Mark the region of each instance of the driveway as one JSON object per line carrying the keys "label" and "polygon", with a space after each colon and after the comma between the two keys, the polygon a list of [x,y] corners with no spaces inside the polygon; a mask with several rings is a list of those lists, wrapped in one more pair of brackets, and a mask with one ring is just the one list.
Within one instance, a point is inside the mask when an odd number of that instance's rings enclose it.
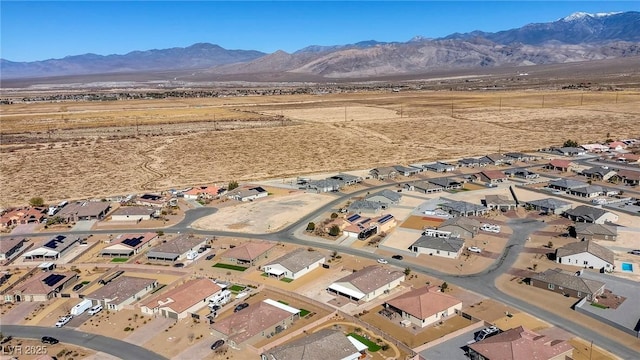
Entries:
{"label": "driveway", "polygon": [[477,330],[471,330],[447,341],[420,352],[421,356],[428,360],[444,359],[451,360],[469,360],[465,355],[465,350],[468,341],[473,340],[474,334]]}

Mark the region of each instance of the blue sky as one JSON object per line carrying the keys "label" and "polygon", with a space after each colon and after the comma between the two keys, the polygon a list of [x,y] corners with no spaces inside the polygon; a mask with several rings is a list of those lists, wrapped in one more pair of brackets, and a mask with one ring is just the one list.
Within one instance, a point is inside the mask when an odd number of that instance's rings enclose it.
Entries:
{"label": "blue sky", "polygon": [[435,38],[458,32],[467,32],[475,30],[496,31],[519,27],[529,23],[553,21],[577,11],[602,12],[640,10],[640,2],[636,1],[420,1],[401,2],[373,1],[324,2],[302,1],[196,1],[84,2],[80,1],[48,2],[2,0],[0,4],[0,58],[15,61],[33,61],[89,53],[104,55],[123,54],[131,51],[187,46],[200,42],[209,42],[230,49],[258,50],[269,53],[279,50],[292,52],[309,45],[323,45],[346,44],[365,40],[392,41],[406,41],[417,35]]}

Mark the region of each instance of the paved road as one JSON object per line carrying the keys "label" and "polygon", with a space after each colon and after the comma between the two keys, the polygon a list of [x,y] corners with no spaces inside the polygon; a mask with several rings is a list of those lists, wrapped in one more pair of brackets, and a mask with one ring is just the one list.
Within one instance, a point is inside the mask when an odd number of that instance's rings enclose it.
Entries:
{"label": "paved road", "polygon": [[144,348],[119,340],[99,335],[82,332],[70,329],[49,327],[11,325],[1,325],[0,330],[5,336],[10,335],[16,338],[21,338],[40,339],[44,336],[51,336],[61,341],[61,342],[75,345],[112,355],[121,359],[152,360],[164,360],[166,358]]}
{"label": "paved road", "polygon": [[[440,278],[447,282],[499,301],[553,324],[593,343],[604,348],[625,359],[640,358],[640,354],[632,349],[611,339],[603,337],[595,331],[503,293],[495,287],[495,281],[498,276],[507,272],[517,258],[526,240],[531,233],[541,228],[545,225],[537,220],[525,219],[513,219],[508,222],[514,231],[508,242],[503,253],[490,267],[479,273],[470,275],[457,275],[447,274],[419,265],[409,265],[412,270],[418,272]],[[296,222],[277,232],[265,234],[249,234],[237,232],[198,230],[190,228],[191,223],[201,217],[214,213],[217,209],[204,207],[186,211],[184,219],[179,223],[171,227],[159,229],[137,229],[137,231],[151,231],[162,230],[167,233],[176,232],[190,232],[201,235],[259,239],[286,242],[300,245],[317,247],[352,255],[376,260],[380,256],[369,251],[342,246],[338,244],[325,242],[320,240],[312,240],[302,235],[308,223],[314,220],[323,213],[333,209],[351,197],[358,196],[394,185],[394,182],[367,188],[348,194],[343,194],[327,204],[308,214]],[[89,233],[118,233],[130,232],[130,230],[98,230]],[[407,264],[394,259],[389,259],[389,263],[404,268]],[[43,236],[37,233],[22,236]],[[70,232],[67,234],[80,234],[77,232]]]}

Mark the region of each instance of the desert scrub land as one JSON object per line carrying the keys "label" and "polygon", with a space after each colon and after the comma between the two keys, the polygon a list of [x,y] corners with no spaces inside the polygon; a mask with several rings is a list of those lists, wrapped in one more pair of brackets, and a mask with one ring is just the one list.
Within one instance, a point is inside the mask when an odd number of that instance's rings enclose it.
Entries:
{"label": "desert scrub land", "polygon": [[20,103],[0,106],[1,161],[0,166],[0,207],[25,204],[31,197],[41,196],[47,201],[105,196],[202,184],[293,176],[301,174],[369,168],[381,165],[453,158],[502,151],[528,151],[559,144],[570,138],[579,142],[605,141],[606,137],[623,138],[640,135],[640,93],[628,91],[607,92],[553,91],[491,92],[455,92],[451,91],[395,92],[373,91],[347,94],[302,95],[193,99],[134,100],[103,102]]}

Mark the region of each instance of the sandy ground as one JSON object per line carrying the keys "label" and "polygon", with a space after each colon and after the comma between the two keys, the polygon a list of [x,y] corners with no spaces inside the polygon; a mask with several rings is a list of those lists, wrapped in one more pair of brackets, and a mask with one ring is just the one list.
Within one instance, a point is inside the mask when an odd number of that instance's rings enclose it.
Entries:
{"label": "sandy ground", "polygon": [[[568,136],[579,142],[601,140],[610,132],[612,137],[627,137],[637,130],[640,107],[637,93],[624,93],[617,104],[612,93],[590,93],[583,106],[577,106],[574,92],[529,92],[479,93],[433,92],[381,94],[371,91],[347,96],[339,95],[168,100],[97,103],[85,103],[1,105],[3,130],[25,138],[15,144],[1,145],[2,206],[23,204],[36,195],[52,202],[87,197],[99,197],[155,189],[161,189],[232,180],[264,179],[312,173],[371,168],[382,164],[405,163],[490,153],[499,150],[528,151],[563,142]],[[172,122],[184,127],[185,131],[167,130]],[[47,172],[32,172],[41,164],[49,164]],[[151,128],[136,134],[136,122]],[[547,106],[541,109],[539,99],[546,94]],[[580,133],[574,129],[577,122],[582,122]],[[24,139],[33,139],[35,143],[24,145]],[[235,123],[235,131],[224,127]],[[278,119],[286,110],[285,121]],[[278,116],[259,114],[267,111]],[[101,164],[98,172],[93,164]],[[348,120],[344,121],[345,106]],[[451,102],[456,110],[451,113]],[[120,131],[110,130],[115,125]]]}
{"label": "sandy ground", "polygon": [[37,359],[44,355],[61,359],[86,359],[96,354],[95,351],[77,346],[64,343],[59,343],[54,345],[48,344],[42,344],[39,340],[31,339],[27,339],[13,338],[12,340],[2,345],[2,353],[0,353],[0,359],[5,360],[13,359],[28,360],[32,360]]}
{"label": "sandy ground", "polygon": [[237,205],[220,208],[218,212],[194,222],[192,226],[198,229],[247,232],[245,233],[261,233],[274,232],[294,222],[301,217],[332,200],[332,197],[323,194],[297,193],[288,195],[268,197],[251,202],[237,202]]}

